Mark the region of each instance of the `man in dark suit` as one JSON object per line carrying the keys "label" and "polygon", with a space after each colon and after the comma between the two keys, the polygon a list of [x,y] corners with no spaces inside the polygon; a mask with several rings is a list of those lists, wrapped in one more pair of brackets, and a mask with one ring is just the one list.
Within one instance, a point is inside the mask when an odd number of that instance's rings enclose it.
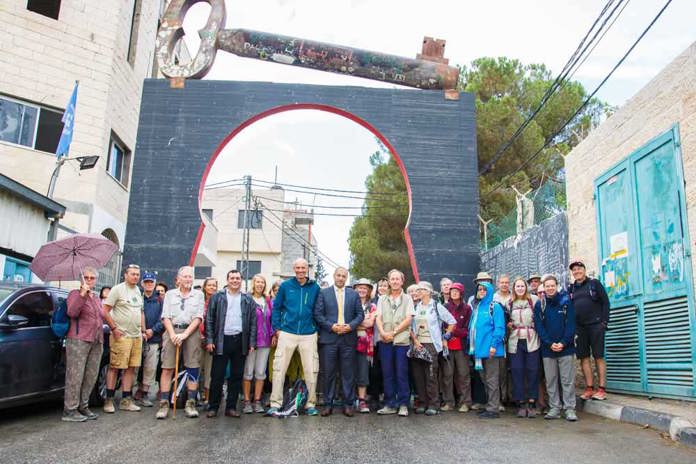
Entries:
{"label": "man in dark suit", "polygon": [[324,377],[324,408],[321,413],[322,417],[332,414],[333,402],[335,397],[337,369],[340,369],[342,390],[344,401],[344,414],[349,417],[354,416],[354,407],[355,397],[354,382],[355,356],[357,340],[356,329],[363,320],[364,315],[358,294],[351,288],[345,287],[349,272],[344,268],[338,267],[334,273],[334,286],[321,290],[314,307],[314,317],[319,327],[320,362]]}

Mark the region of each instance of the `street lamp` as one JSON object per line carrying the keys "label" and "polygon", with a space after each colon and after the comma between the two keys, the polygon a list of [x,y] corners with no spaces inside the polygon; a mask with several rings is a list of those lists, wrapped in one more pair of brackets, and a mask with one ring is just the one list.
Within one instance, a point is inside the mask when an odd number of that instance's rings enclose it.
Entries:
{"label": "street lamp", "polygon": [[87,156],[80,156],[72,158],[64,157],[59,158],[56,162],[56,166],[52,174],[47,194],[47,198],[53,198],[53,195],[60,170],[65,161],[79,161],[79,169],[84,170],[91,169],[95,167],[100,157],[96,155],[89,155]]}

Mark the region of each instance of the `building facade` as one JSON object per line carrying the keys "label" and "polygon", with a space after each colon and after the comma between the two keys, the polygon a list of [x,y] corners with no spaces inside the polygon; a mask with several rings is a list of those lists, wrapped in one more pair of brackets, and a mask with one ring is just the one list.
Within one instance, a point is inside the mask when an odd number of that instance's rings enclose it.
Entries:
{"label": "building facade", "polygon": [[[66,207],[65,217],[61,219],[57,237],[74,232],[101,233],[118,244],[121,251],[125,237],[132,159],[136,156],[135,145],[143,80],[152,74],[156,32],[164,4],[161,0],[125,0],[116,2],[96,0],[58,1],[5,0],[0,5],[0,27],[4,32],[0,45],[0,172],[31,189],[46,194],[56,163],[55,151],[62,129],[62,116],[76,81],[79,81],[73,138],[68,157],[95,155],[100,157],[94,169],[80,170],[76,161],[69,161],[62,167],[52,198]],[[114,283],[120,273],[119,253],[101,274],[102,285]]]}
{"label": "building facade", "polygon": [[571,152],[566,158],[569,240],[569,255],[585,257],[589,272],[594,270],[607,288],[612,303],[607,341],[608,387],[615,390],[665,396],[696,398],[696,317],[694,299],[694,280],[691,239],[696,238],[696,44],[695,42]]}

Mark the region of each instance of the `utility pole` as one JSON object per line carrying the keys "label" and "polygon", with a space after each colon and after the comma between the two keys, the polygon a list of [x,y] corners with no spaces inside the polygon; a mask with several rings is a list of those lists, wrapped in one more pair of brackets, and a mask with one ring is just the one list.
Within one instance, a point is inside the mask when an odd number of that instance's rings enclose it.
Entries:
{"label": "utility pole", "polygon": [[251,207],[251,183],[252,179],[250,175],[244,176],[245,192],[245,209],[243,223],[243,239],[241,252],[242,260],[242,267],[245,283],[245,291],[248,292],[249,276],[249,259],[250,237],[251,217],[250,219]]}

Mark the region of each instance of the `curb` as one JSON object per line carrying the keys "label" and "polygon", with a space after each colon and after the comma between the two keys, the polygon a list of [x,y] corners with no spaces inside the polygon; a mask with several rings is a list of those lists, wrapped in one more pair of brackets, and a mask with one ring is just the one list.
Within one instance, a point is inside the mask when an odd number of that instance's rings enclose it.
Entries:
{"label": "curb", "polygon": [[696,449],[696,424],[682,417],[656,411],[629,406],[625,406],[607,401],[585,400],[577,398],[578,409],[586,413],[592,414],[618,421],[642,426],[646,426],[662,432],[668,433],[673,440],[692,448]]}

